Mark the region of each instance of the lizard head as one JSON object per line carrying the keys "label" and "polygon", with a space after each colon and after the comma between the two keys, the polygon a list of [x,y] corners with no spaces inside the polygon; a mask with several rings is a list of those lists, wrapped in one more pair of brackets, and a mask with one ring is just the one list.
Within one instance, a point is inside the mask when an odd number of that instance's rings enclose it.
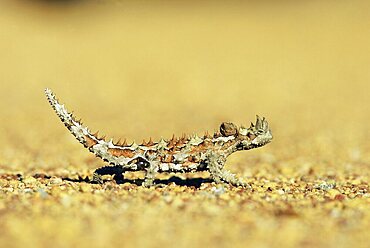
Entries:
{"label": "lizard head", "polygon": [[269,143],[272,139],[273,138],[268,122],[264,119],[266,118],[261,118],[258,116],[255,124],[251,122],[251,126],[248,128],[240,127],[238,131],[239,131],[238,139],[240,142],[237,147],[238,147],[238,150],[247,150],[258,147],[262,146]]}
{"label": "lizard head", "polygon": [[239,150],[247,150],[262,146],[272,141],[272,134],[267,121],[263,118],[257,117],[256,123],[251,123],[251,126],[249,128],[239,127],[232,123],[226,122],[222,123],[220,127],[220,132],[222,136],[227,137],[231,137],[229,136],[235,137],[234,141],[235,147]]}

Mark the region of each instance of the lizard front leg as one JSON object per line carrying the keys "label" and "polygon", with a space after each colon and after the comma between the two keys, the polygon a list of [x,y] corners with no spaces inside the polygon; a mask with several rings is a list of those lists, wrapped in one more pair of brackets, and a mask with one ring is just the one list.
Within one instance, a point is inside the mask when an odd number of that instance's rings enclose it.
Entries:
{"label": "lizard front leg", "polygon": [[221,177],[224,182],[227,182],[233,185],[238,186],[246,187],[250,187],[249,184],[243,181],[234,174],[229,171],[230,170],[222,169],[221,172]]}
{"label": "lizard front leg", "polygon": [[211,175],[212,179],[217,183],[225,182],[237,186],[241,186],[246,187],[249,185],[248,184],[239,179],[236,175],[225,169],[223,167],[226,159],[222,156],[214,152],[209,152],[207,155],[207,166]]}

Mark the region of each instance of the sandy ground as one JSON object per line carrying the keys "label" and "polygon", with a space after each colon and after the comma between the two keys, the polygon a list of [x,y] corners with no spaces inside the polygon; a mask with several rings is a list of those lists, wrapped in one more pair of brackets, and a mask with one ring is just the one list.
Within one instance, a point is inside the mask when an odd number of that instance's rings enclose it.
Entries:
{"label": "sandy ground", "polygon": [[[366,1],[274,1],[239,3],[175,3],[160,1],[135,3],[122,1],[63,2],[17,0],[0,3],[0,202],[0,247],[102,247],[106,246],[151,247],[364,247],[368,245],[370,225],[369,176],[370,166],[369,95],[370,69],[370,4]],[[97,168],[104,164],[80,145],[60,122],[49,106],[43,94],[44,87],[52,88],[61,100],[92,129],[111,137],[140,141],[151,136],[155,139],[188,133],[214,132],[223,120],[247,125],[259,114],[269,119],[274,136],[272,144],[257,150],[241,152],[230,157],[226,168],[245,178],[253,188],[246,189],[216,184],[207,180],[207,173],[183,175],[160,175],[163,185],[147,189],[135,184],[135,178],[142,178],[143,174],[135,173],[126,176],[133,181],[118,185],[109,177],[104,185],[89,184],[86,179]]]}

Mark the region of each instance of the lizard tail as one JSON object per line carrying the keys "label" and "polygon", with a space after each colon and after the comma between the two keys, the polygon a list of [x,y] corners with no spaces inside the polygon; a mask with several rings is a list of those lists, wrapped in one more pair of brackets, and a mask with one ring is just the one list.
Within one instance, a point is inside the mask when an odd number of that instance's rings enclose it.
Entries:
{"label": "lizard tail", "polygon": [[60,104],[54,93],[50,89],[46,88],[45,91],[46,97],[60,119],[76,139],[98,157],[111,164],[116,165],[122,165],[126,163],[125,155],[134,153],[135,147],[117,145],[113,144],[112,140],[106,142],[104,138],[99,138],[97,134],[92,134],[88,128],[89,127],[84,126],[81,121],[76,119],[73,114],[69,112],[63,104]]}

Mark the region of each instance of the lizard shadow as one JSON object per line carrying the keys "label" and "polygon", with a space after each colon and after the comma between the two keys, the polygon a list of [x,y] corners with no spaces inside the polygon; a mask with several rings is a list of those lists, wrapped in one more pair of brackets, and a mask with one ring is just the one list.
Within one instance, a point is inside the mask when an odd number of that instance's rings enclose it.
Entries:
{"label": "lizard shadow", "polygon": [[[165,186],[171,183],[174,183],[179,186],[186,186],[198,188],[204,183],[208,183],[213,182],[213,180],[209,178],[191,178],[183,179],[179,177],[175,176],[171,176],[170,178],[166,179],[155,179],[154,182],[154,186]],[[142,179],[123,179],[123,177],[117,178],[115,176],[114,181],[118,184],[122,184],[127,183],[134,184],[138,186],[141,186],[144,180]],[[86,177],[86,178],[79,177],[78,179],[73,179],[66,177],[62,178],[62,180],[73,182],[83,182],[95,184],[97,183],[91,181],[90,179]],[[105,183],[108,180],[104,180]]]}
{"label": "lizard shadow", "polygon": [[[154,186],[160,187],[161,186],[165,186],[171,183],[174,183],[179,186],[186,186],[198,188],[204,183],[209,183],[213,182],[213,180],[209,178],[204,178],[200,177],[194,178],[188,178],[184,179],[177,176],[171,176],[170,178],[166,179],[155,179],[154,182]],[[121,176],[116,176],[112,179],[118,184],[130,183],[139,186],[141,186],[144,180],[142,179],[125,179]],[[96,184],[96,182],[93,182],[87,177],[84,178],[80,176],[78,178],[60,177],[62,180],[71,182],[80,183],[84,182],[87,183]],[[33,175],[33,177],[38,178],[51,179],[53,176],[42,174],[37,173]],[[102,182],[106,182],[110,180],[105,180]]]}
{"label": "lizard shadow", "polygon": [[[184,179],[177,176],[172,176],[167,179],[154,179],[154,186],[159,187],[163,187],[171,183],[174,183],[179,186],[186,186],[198,188],[204,183],[210,183],[214,181],[210,178],[203,178],[201,177]],[[130,183],[139,186],[141,186],[144,180],[142,179],[125,179],[122,177],[115,177],[114,180],[118,184]],[[60,177],[62,180],[71,182],[80,183],[84,182],[86,183],[97,184],[91,181],[88,177],[84,178],[80,176],[78,178]],[[23,181],[23,174],[0,174],[0,178],[10,179]],[[50,179],[55,176],[48,175],[43,173],[36,173],[32,175],[35,178]],[[105,183],[109,180],[104,180]]]}

